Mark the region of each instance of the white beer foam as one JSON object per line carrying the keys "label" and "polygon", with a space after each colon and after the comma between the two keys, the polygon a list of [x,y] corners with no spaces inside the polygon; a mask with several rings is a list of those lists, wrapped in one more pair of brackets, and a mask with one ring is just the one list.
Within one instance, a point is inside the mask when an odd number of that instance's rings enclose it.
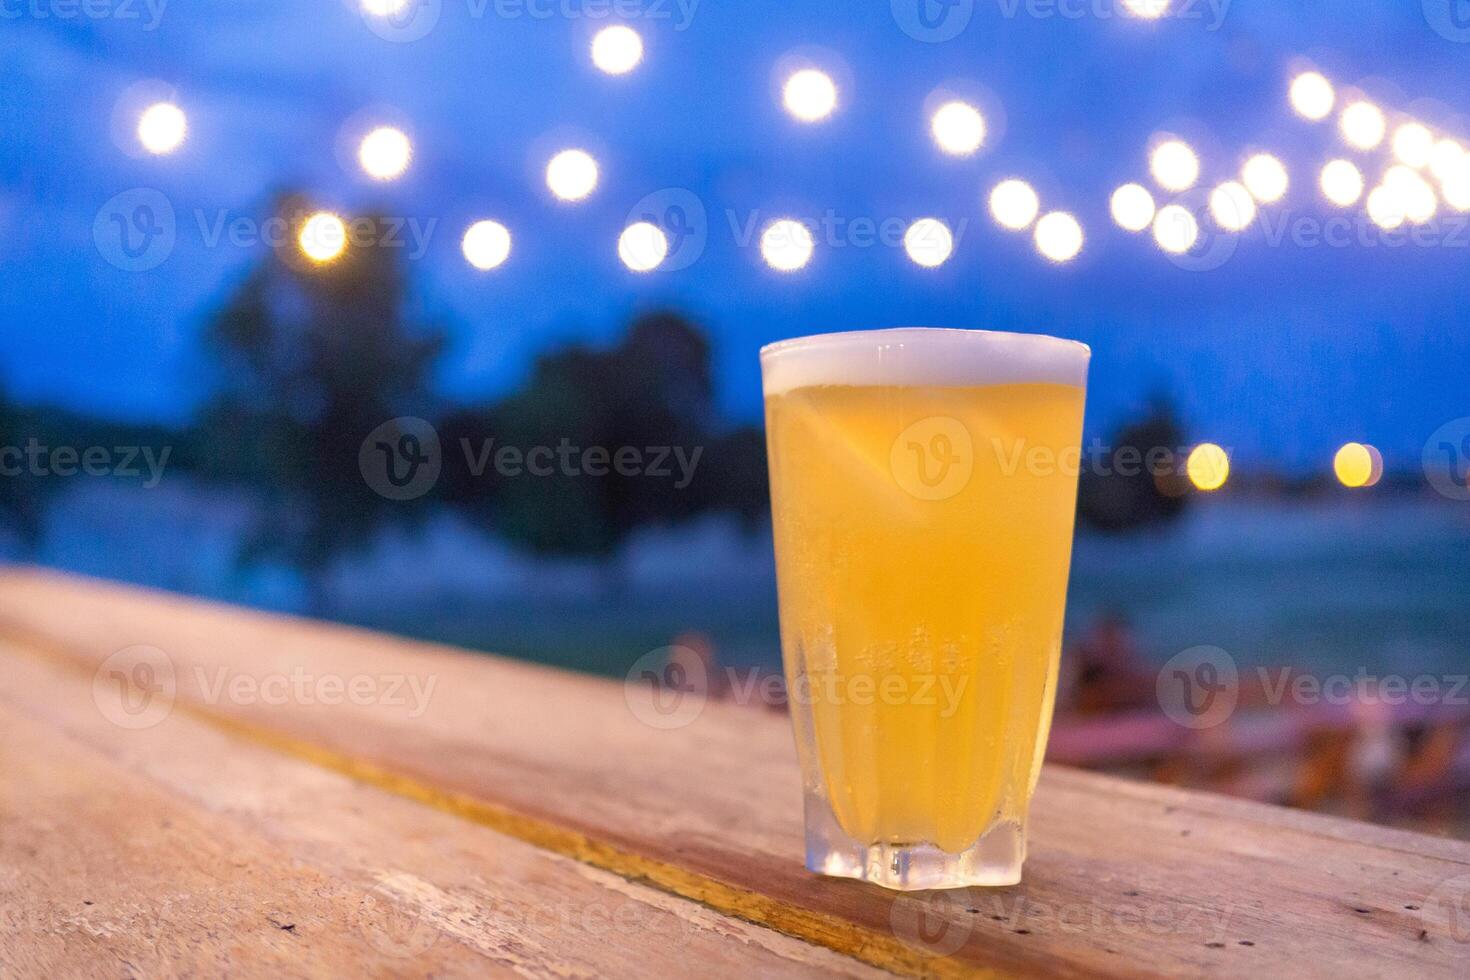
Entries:
{"label": "white beer foam", "polygon": [[1086,344],[1045,335],[963,329],[916,327],[834,333],[797,338],[766,345],[760,352],[765,396],[779,395],[797,388],[826,385],[963,387],[1012,383],[1053,383],[1084,387],[1091,350]]}

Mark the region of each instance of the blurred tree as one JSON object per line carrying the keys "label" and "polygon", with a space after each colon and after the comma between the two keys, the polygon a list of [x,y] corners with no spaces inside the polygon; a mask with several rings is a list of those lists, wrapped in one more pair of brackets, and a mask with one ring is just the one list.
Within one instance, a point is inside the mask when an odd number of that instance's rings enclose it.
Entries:
{"label": "blurred tree", "polygon": [[291,231],[247,278],[209,326],[205,338],[219,365],[219,391],[202,415],[197,450],[201,473],[248,486],[261,502],[259,516],[238,559],[243,566],[272,559],[287,562],[304,573],[315,612],[325,604],[320,575],[333,556],[367,545],[381,523],[418,515],[416,502],[390,499],[372,488],[359,464],[359,451],[368,435],[393,417],[428,413],[430,371],[443,346],[443,332],[435,326],[408,322],[407,284],[400,251],[387,245],[386,224],[379,218],[357,219],[346,251],[332,261],[315,264],[296,249],[297,234],[308,211],[301,198],[288,196],[277,202],[276,215]]}
{"label": "blurred tree", "polygon": [[1124,531],[1170,521],[1181,515],[1188,503],[1188,485],[1180,452],[1185,436],[1167,399],[1155,395],[1142,419],[1122,426],[1102,457],[1085,455],[1079,486],[1079,517],[1095,529],[1113,532]]}

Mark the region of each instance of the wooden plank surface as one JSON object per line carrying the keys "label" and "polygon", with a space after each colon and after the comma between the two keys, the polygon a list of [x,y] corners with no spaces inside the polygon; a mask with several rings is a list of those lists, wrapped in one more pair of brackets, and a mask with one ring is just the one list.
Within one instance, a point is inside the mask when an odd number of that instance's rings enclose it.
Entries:
{"label": "wooden plank surface", "polygon": [[[1470,845],[1206,795],[1048,767],[1033,807],[1032,845],[1024,882],[1014,888],[906,895],[811,875],[802,868],[799,783],[788,726],[779,717],[713,701],[678,729],[621,684],[374,634],[44,573],[19,571],[0,576],[0,633],[18,649],[105,679],[120,650],[142,644],[161,650],[175,692],[171,710],[248,741],[351,776],[378,789],[734,916],[902,973],[1062,976],[1465,976],[1470,961]],[[354,686],[369,697],[321,696]]]}

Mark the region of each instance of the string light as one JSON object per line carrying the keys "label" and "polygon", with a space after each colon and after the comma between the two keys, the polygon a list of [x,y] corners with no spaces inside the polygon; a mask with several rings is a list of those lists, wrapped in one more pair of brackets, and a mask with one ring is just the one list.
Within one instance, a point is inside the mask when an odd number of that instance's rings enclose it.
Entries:
{"label": "string light", "polygon": [[461,245],[464,258],[475,268],[482,271],[488,271],[498,267],[505,262],[511,252],[511,234],[505,226],[494,220],[481,220],[472,224],[465,232]]}
{"label": "string light", "polygon": [[1437,211],[1437,199],[1433,189],[1419,173],[1407,165],[1400,164],[1389,168],[1384,177],[1383,186],[1392,194],[1396,207],[1411,224],[1420,225],[1427,223]]}
{"label": "string light", "polygon": [[1000,182],[991,191],[988,201],[989,210],[996,222],[1005,228],[1018,231],[1029,227],[1039,211],[1039,199],[1034,189],[1022,179],[1008,179]]}
{"label": "string light", "polygon": [[1159,186],[1172,191],[1182,191],[1192,187],[1198,178],[1200,167],[1199,160],[1192,148],[1182,141],[1171,139],[1161,143],[1153,150],[1150,163],[1151,172]]}
{"label": "string light", "polygon": [[1202,443],[1192,450],[1186,460],[1186,472],[1193,485],[1199,490],[1207,492],[1217,490],[1227,482],[1230,468],[1228,455],[1222,447],[1212,443]]}
{"label": "string light", "polygon": [[983,143],[986,133],[985,120],[977,108],[963,101],[950,101],[940,106],[931,117],[931,132],[935,141],[943,152],[957,156],[967,156],[977,151]]}
{"label": "string light", "polygon": [[1245,187],[1254,198],[1263,203],[1272,203],[1280,200],[1287,191],[1289,180],[1286,168],[1278,158],[1266,153],[1252,155],[1242,167],[1242,177]]}
{"label": "string light", "polygon": [[1366,210],[1369,217],[1377,226],[1386,231],[1394,230],[1404,223],[1406,216],[1402,203],[1391,189],[1383,184],[1369,191],[1366,202]]}
{"label": "string light", "polygon": [[1430,155],[1429,168],[1432,174],[1441,181],[1448,181],[1460,166],[1466,152],[1463,146],[1454,139],[1444,138],[1435,143]]}
{"label": "string light", "polygon": [[1372,149],[1381,143],[1386,133],[1386,121],[1382,110],[1372,103],[1364,101],[1357,101],[1346,107],[1340,118],[1340,130],[1345,140],[1351,145],[1359,149],[1366,150]]}
{"label": "string light", "polygon": [[405,133],[395,127],[383,126],[372,130],[360,142],[358,153],[359,164],[370,177],[383,181],[395,179],[403,174],[408,168],[412,154],[411,142]]}
{"label": "string light", "polygon": [[1061,263],[1070,261],[1081,251],[1084,241],[1083,229],[1075,217],[1065,212],[1051,212],[1038,219],[1034,233],[1035,245],[1040,253],[1052,262]]}
{"label": "string light", "polygon": [[949,229],[941,220],[930,216],[914,221],[905,232],[903,246],[909,258],[917,265],[927,268],[933,268],[943,264],[953,252],[953,237]]}
{"label": "string light", "polygon": [[805,68],[795,72],[788,77],[783,88],[783,102],[788,112],[797,119],[804,122],[815,122],[826,118],[835,110],[837,102],[837,92],[835,83],[829,75],[815,68]]}
{"label": "string light", "polygon": [[1392,147],[1395,157],[1405,165],[1418,169],[1428,165],[1435,145],[1434,137],[1428,128],[1418,122],[1408,122],[1398,127],[1393,136]]}
{"label": "string light", "polygon": [[1349,442],[1340,447],[1334,456],[1333,467],[1336,477],[1343,486],[1349,488],[1362,488],[1374,486],[1382,476],[1382,459],[1377,449],[1369,445],[1355,442]]}
{"label": "string light", "polygon": [[1309,71],[1297,75],[1292,81],[1289,92],[1291,104],[1297,113],[1308,120],[1319,121],[1329,116],[1335,101],[1335,93],[1329,80],[1319,72]]}
{"label": "string light", "polygon": [[1139,232],[1149,227],[1155,215],[1155,202],[1149,191],[1138,183],[1129,183],[1116,188],[1110,199],[1110,208],[1113,219],[1118,226],[1130,232]]}
{"label": "string light", "polygon": [[656,269],[664,260],[668,252],[668,240],[661,228],[651,222],[641,221],[628,226],[621,234],[618,241],[618,254],[624,265],[632,271],[641,273]]}
{"label": "string light", "polygon": [[1319,184],[1323,194],[1328,201],[1340,207],[1348,207],[1356,203],[1362,196],[1365,184],[1363,175],[1357,166],[1345,159],[1335,159],[1326,164],[1321,171]]}
{"label": "string light", "polygon": [[1170,0],[1123,0],[1124,9],[1131,15],[1138,18],[1151,20],[1161,18],[1167,13],[1170,5]]}
{"label": "string light", "polygon": [[412,0],[361,0],[360,6],[363,11],[371,15],[384,18],[392,17],[406,8]]}
{"label": "string light", "polygon": [[770,223],[763,231],[760,241],[760,248],[763,259],[770,268],[781,272],[793,272],[807,265],[814,251],[814,243],[810,230],[802,223],[793,219],[779,219]]}
{"label": "string light", "polygon": [[319,264],[332,262],[343,254],[347,245],[347,227],[340,217],[330,212],[321,211],[313,214],[304,222],[298,234],[298,245],[303,254],[312,261]]}
{"label": "string light", "polygon": [[182,109],[170,102],[158,102],[147,107],[140,115],[136,131],[137,138],[146,151],[155,155],[164,155],[174,152],[183,142],[187,133],[187,119]]}
{"label": "string light", "polygon": [[627,74],[641,62],[644,50],[641,36],[633,29],[625,25],[612,25],[599,30],[594,37],[591,48],[591,54],[594,65],[603,72],[612,75]]}
{"label": "string light", "polygon": [[564,201],[575,202],[587,198],[597,186],[599,175],[598,166],[594,158],[583,149],[566,149],[555,154],[548,163],[545,173],[547,186],[556,197]]}
{"label": "string light", "polygon": [[1189,209],[1177,204],[1170,204],[1162,208],[1157,212],[1153,225],[1153,236],[1160,248],[1171,254],[1184,254],[1197,242],[1199,230],[1197,220]]}
{"label": "string light", "polygon": [[1229,231],[1241,231],[1250,225],[1256,214],[1256,205],[1251,193],[1246,186],[1234,181],[1228,181],[1215,188],[1209,197],[1209,207],[1213,218],[1220,227]]}
{"label": "string light", "polygon": [[1459,213],[1470,212],[1470,160],[1466,160],[1452,173],[1443,180],[1441,191],[1447,205]]}

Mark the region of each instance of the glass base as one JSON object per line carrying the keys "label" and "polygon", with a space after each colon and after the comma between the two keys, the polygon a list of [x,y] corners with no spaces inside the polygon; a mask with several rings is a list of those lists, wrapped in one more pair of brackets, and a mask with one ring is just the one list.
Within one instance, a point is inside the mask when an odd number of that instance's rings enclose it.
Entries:
{"label": "glass base", "polygon": [[1004,886],[1020,883],[1025,855],[1025,829],[1020,823],[998,822],[963,852],[949,852],[927,842],[899,843],[862,843],[849,838],[838,824],[824,800],[807,799],[806,842],[806,865],[809,870],[825,875],[867,881],[886,888],[903,891]]}

